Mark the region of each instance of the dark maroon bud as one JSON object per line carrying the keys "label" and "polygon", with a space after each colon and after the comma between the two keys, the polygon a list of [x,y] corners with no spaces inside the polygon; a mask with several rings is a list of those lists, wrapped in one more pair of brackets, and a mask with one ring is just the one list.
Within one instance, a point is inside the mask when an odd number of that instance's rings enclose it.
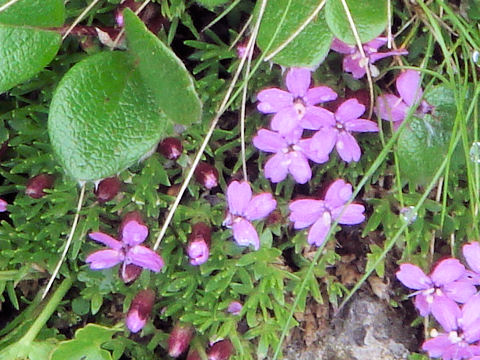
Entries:
{"label": "dark maroon bud", "polygon": [[219,173],[215,167],[205,162],[200,162],[195,170],[194,174],[197,181],[202,185],[209,190],[217,186],[218,182]]}
{"label": "dark maroon bud", "polygon": [[170,160],[174,160],[178,158],[182,154],[183,148],[181,141],[179,139],[171,137],[168,137],[161,141],[157,149],[163,156]]}
{"label": "dark maroon bud", "polygon": [[280,211],[276,210],[275,210],[269,214],[266,220],[266,224],[268,225],[272,225],[283,222],[283,218]]}
{"label": "dark maroon bud", "polygon": [[189,240],[186,251],[189,258],[190,264],[196,266],[200,265],[204,263],[208,260],[209,256],[211,236],[211,229],[206,223],[201,222],[193,225],[192,231],[189,236]]}
{"label": "dark maroon bud", "polygon": [[192,230],[189,236],[189,241],[191,241],[197,239],[203,239],[209,245],[210,245],[211,239],[211,229],[207,224],[203,222],[198,222],[200,223],[196,223],[192,226]]}
{"label": "dark maroon bud", "polygon": [[168,341],[168,352],[169,356],[176,358],[185,352],[189,346],[190,342],[192,338],[194,329],[190,324],[181,324],[177,323],[170,334]]}
{"label": "dark maroon bud", "polygon": [[186,360],[203,360],[198,351],[194,349],[191,349],[188,354]]}
{"label": "dark maroon bud", "polygon": [[54,178],[52,175],[46,174],[40,174],[30,179],[27,183],[25,193],[29,196],[36,199],[40,198],[46,195],[44,191],[45,189],[49,189],[53,186]]}
{"label": "dark maroon bud", "polygon": [[124,9],[128,7],[129,8],[134,12],[141,6],[141,2],[138,2],[134,0],[126,0],[119,4],[115,11],[115,19],[116,23],[119,27],[123,27],[124,26],[124,22],[123,15],[122,13]]}
{"label": "dark maroon bud", "polygon": [[148,289],[141,291],[136,295],[131,304],[128,312],[126,318],[126,324],[131,332],[135,333],[141,330],[145,325],[149,317],[154,304],[155,298],[155,294],[153,290]]}
{"label": "dark maroon bud", "polygon": [[143,269],[142,267],[133,264],[129,264],[124,267],[123,266],[119,268],[119,275],[125,283],[129,283],[132,282],[137,279],[140,275]]}
{"label": "dark maroon bud", "polygon": [[212,346],[207,352],[208,360],[228,360],[233,353],[234,348],[230,340],[225,339],[217,342],[214,344]]}
{"label": "dark maroon bud", "polygon": [[120,191],[121,183],[117,177],[111,177],[102,180],[99,184],[95,192],[96,197],[99,202],[102,203],[112,200],[118,193]]}

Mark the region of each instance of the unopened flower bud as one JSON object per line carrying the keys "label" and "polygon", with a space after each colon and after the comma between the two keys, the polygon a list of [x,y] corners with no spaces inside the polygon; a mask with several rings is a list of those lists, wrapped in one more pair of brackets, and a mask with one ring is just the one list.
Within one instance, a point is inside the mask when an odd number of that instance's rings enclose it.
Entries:
{"label": "unopened flower bud", "polygon": [[126,318],[126,324],[128,328],[132,333],[136,333],[142,329],[145,325],[150,315],[154,302],[155,298],[155,294],[153,290],[148,289],[141,291],[136,295],[131,304]]}
{"label": "unopened flower bud", "polygon": [[188,354],[186,360],[203,360],[199,353],[196,349],[191,349]]}
{"label": "unopened flower bud", "polygon": [[168,341],[168,355],[175,358],[178,357],[186,351],[189,346],[191,340],[193,335],[193,330],[194,330],[192,326],[188,324],[182,324],[177,323],[170,334]]}
{"label": "unopened flower bud", "polygon": [[25,193],[29,196],[36,199],[41,198],[47,194],[43,190],[48,189],[53,186],[54,178],[52,175],[46,174],[40,174],[30,179],[27,183]]}
{"label": "unopened flower bud", "polygon": [[140,275],[143,269],[142,267],[132,264],[127,264],[127,265],[123,267],[122,265],[119,270],[119,274],[122,279],[125,283],[129,283],[132,282],[137,279]]}
{"label": "unopened flower bud", "polygon": [[148,227],[144,223],[142,217],[138,211],[133,211],[126,214],[123,219],[119,229],[120,233],[120,238],[122,241],[126,241],[128,245],[133,246],[137,245],[141,243],[145,240],[148,235]]}
{"label": "unopened flower bud", "polygon": [[218,182],[219,173],[215,167],[205,162],[200,162],[195,170],[194,174],[197,181],[202,185],[209,190],[217,186]]}
{"label": "unopened flower bud", "polygon": [[190,260],[190,264],[195,266],[200,265],[204,263],[208,260],[211,237],[211,229],[206,223],[201,222],[193,225],[192,230],[189,236],[189,242],[187,246],[187,254]]}
{"label": "unopened flower bud", "polygon": [[232,301],[229,305],[227,309],[228,312],[234,315],[239,315],[243,307],[243,306],[240,302],[236,301]]}
{"label": "unopened flower bud", "polygon": [[182,154],[183,148],[181,141],[179,139],[172,137],[168,137],[161,141],[157,148],[160,153],[166,158],[170,160],[174,160],[178,158]]}
{"label": "unopened flower bud", "polygon": [[119,4],[115,11],[115,20],[116,24],[120,27],[124,27],[124,22],[123,15],[122,13],[124,9],[128,7],[129,8],[133,11],[135,12],[141,5],[141,3],[134,0],[126,0]]}
{"label": "unopened flower bud", "polygon": [[207,352],[208,358],[208,360],[228,360],[233,353],[234,348],[230,340],[225,339],[217,342],[214,344],[212,346]]}
{"label": "unopened flower bud", "polygon": [[7,206],[8,204],[5,200],[1,199],[0,200],[0,212],[5,212],[7,210]]}
{"label": "unopened flower bud", "polygon": [[102,203],[112,200],[118,193],[120,189],[121,185],[120,180],[116,177],[111,177],[102,180],[99,184],[95,192],[96,197],[99,202]]}

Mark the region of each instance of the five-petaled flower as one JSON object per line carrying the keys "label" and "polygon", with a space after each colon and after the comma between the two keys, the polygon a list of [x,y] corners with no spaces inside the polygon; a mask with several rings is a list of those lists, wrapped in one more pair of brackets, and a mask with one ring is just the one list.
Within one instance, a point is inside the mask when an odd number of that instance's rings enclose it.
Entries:
{"label": "five-petaled flower", "polygon": [[359,103],[357,99],[353,98],[347,100],[340,105],[334,114],[329,111],[322,112],[322,116],[312,122],[312,127],[316,127],[320,129],[311,139],[310,148],[310,155],[317,153],[317,156],[324,156],[332,151],[334,146],[342,159],[347,162],[358,161],[361,155],[361,150],[357,142],[350,132],[378,132],[378,127],[375,122],[368,120],[359,118],[365,111],[365,106]]}
{"label": "five-petaled flower", "polygon": [[311,81],[311,74],[310,70],[303,68],[291,68],[287,74],[286,79],[286,85],[289,92],[276,88],[271,88],[260,91],[257,97],[260,102],[257,107],[260,112],[268,114],[275,114],[272,119],[271,124],[272,129],[279,132],[284,135],[289,133],[298,126],[307,127],[302,125],[302,122],[309,123],[312,119],[317,117],[322,114],[325,110],[314,105],[336,99],[337,95],[333,90],[328,87],[324,86],[309,88]]}
{"label": "five-petaled flower", "polygon": [[417,291],[415,299],[415,306],[423,317],[427,315],[440,305],[437,304],[438,299],[442,299],[442,305],[449,301],[452,303],[455,301],[462,303],[466,302],[476,291],[475,286],[469,281],[463,279],[465,268],[457,259],[450,258],[441,260],[428,277],[418,266],[407,263],[401,265],[399,270],[396,274],[397,278],[406,286]]}
{"label": "five-petaled flower", "polygon": [[394,122],[397,128],[406,117],[410,108],[418,105],[415,114],[416,116],[421,117],[432,110],[432,107],[424,100],[420,102],[423,94],[420,82],[421,80],[420,72],[413,70],[406,70],[397,77],[396,82],[396,87],[400,97],[390,94],[386,94],[382,95],[377,98],[375,111],[380,118]]}
{"label": "five-petaled flower", "polygon": [[329,153],[322,154],[319,150],[310,151],[312,139],[300,139],[304,130],[298,127],[288,134],[282,136],[280,133],[261,128],[253,139],[253,145],[262,151],[276,153],[267,160],[264,170],[265,177],[270,179],[273,183],[277,183],[285,179],[289,172],[292,175],[297,183],[303,184],[310,180],[312,176],[312,172],[307,159],[309,159],[317,163],[323,163],[329,160]]}
{"label": "five-petaled flower", "polygon": [[145,241],[148,235],[148,228],[142,222],[138,213],[133,212],[126,215],[120,229],[120,241],[107,234],[100,232],[93,232],[89,234],[90,238],[107,246],[109,249],[98,250],[89,255],[85,260],[93,270],[110,268],[118,264],[123,263],[122,270],[122,278],[128,277],[126,273],[124,277],[123,274],[126,270],[127,265],[132,264],[158,273],[164,265],[163,259],[154,251],[140,244]]}
{"label": "five-petaled flower", "polygon": [[336,38],[332,43],[331,49],[345,55],[343,62],[343,70],[346,72],[350,72],[355,79],[361,79],[366,73],[366,67],[369,66],[371,73],[374,77],[378,75],[378,69],[373,64],[379,60],[390,56],[399,55],[404,55],[408,54],[408,50],[402,49],[394,50],[386,52],[378,52],[378,49],[387,43],[387,37],[379,37],[364,44],[363,43],[363,48],[366,58],[363,58],[361,53],[356,46],[346,44]]}
{"label": "five-petaled flower", "polygon": [[325,240],[333,221],[337,220],[339,224],[351,225],[358,224],[364,221],[365,217],[364,212],[365,209],[363,205],[354,203],[345,206],[352,195],[352,186],[340,178],[330,185],[326,193],[324,200],[308,199],[304,199],[296,200],[290,203],[289,208],[291,212],[290,216],[290,220],[294,222],[294,229],[302,229],[311,226],[307,239],[309,244],[321,246]]}
{"label": "five-petaled flower", "polygon": [[253,245],[254,249],[258,251],[260,244],[258,234],[251,221],[262,219],[269,215],[276,207],[276,201],[270,193],[262,193],[252,197],[252,191],[248,182],[244,181],[240,182],[234,181],[227,187],[227,199],[229,210],[223,225],[232,228],[234,238],[238,245],[243,246]]}

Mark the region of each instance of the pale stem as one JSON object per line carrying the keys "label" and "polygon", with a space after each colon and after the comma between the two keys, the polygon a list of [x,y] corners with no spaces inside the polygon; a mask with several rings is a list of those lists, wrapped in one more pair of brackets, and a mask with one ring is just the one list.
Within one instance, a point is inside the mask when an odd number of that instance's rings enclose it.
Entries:
{"label": "pale stem", "polygon": [[0,12],[4,11],[17,2],[21,0],[12,0],[10,1],[5,4],[1,6],[0,7]]}
{"label": "pale stem", "polygon": [[[207,145],[212,135],[220,117],[226,109],[226,106],[247,58],[248,57],[242,57],[239,66],[235,73],[231,83],[216,115],[213,120],[202,144],[185,179],[175,200],[171,207],[155,243],[153,249],[157,250],[164,236],[177,208],[198,164]],[[263,14],[266,6],[267,0],[262,0],[260,8],[259,15],[246,48],[247,55],[253,48]]]}
{"label": "pale stem", "polygon": [[83,182],[81,189],[76,211],[74,219],[64,250],[58,263],[54,271],[51,276],[42,296],[42,299],[44,299],[52,285],[68,252],[70,246],[77,226],[84,197],[85,193],[85,189],[86,185]]}
{"label": "pale stem", "polygon": [[78,24],[81,20],[82,21],[85,16],[100,0],[93,0],[91,4],[78,16],[70,26],[62,37],[62,39],[63,41]]}

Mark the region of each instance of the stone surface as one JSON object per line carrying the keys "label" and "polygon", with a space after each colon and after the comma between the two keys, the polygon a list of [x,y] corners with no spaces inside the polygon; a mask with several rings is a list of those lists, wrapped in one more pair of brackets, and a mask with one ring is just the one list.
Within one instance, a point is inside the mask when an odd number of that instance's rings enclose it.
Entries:
{"label": "stone surface", "polygon": [[337,315],[332,318],[327,329],[319,330],[321,334],[317,338],[316,343],[305,349],[304,340],[301,336],[289,344],[285,350],[285,360],[371,360],[377,359],[388,360],[396,360],[407,359],[411,350],[418,349],[418,341],[416,331],[409,326],[410,320],[406,320],[402,311],[393,309],[385,302],[375,297],[365,294],[359,294],[354,296],[348,305]]}

